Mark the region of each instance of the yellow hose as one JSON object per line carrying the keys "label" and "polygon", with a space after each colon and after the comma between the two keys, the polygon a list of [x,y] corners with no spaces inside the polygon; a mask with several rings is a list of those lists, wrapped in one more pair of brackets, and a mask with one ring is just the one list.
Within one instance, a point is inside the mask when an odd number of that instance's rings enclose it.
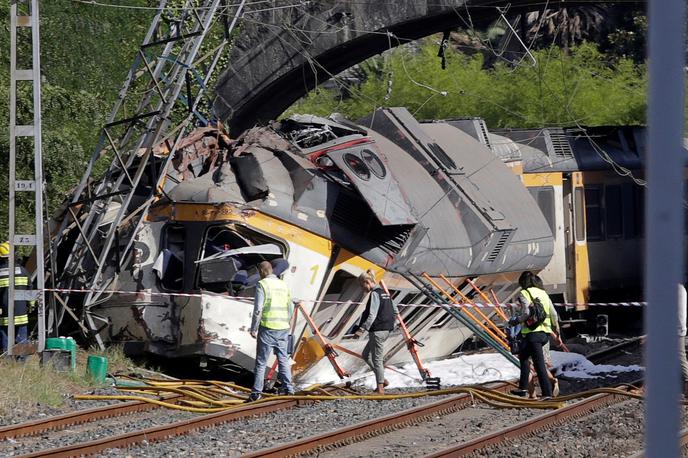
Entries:
{"label": "yellow hose", "polygon": [[[377,400],[377,401],[457,394],[465,393],[475,399],[497,408],[557,409],[563,407],[566,401],[588,397],[603,393],[621,395],[636,399],[643,399],[642,394],[628,390],[631,386],[625,385],[615,388],[598,388],[575,394],[543,400],[525,399],[479,385],[458,387],[418,392],[380,395],[374,394],[357,394],[351,390],[343,389],[354,394],[337,395],[329,394],[323,389],[329,385],[315,384],[303,390],[300,394],[287,396],[266,394],[259,400],[251,403],[256,404],[280,400],[315,401],[327,401],[343,399],[354,400]],[[249,393],[250,389],[228,382],[191,380],[167,381],[148,379],[140,379],[149,386],[118,388],[122,391],[137,393],[148,393],[160,396],[171,393],[185,397],[175,403],[143,396],[129,395],[84,395],[74,396],[78,400],[135,400],[149,403],[172,409],[201,413],[212,413],[233,409],[245,403],[248,397],[237,392]]]}

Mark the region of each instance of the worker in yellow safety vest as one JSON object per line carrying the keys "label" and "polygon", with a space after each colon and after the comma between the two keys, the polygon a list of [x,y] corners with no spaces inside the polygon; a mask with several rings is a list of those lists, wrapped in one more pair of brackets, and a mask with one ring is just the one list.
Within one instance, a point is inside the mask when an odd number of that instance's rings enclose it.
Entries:
{"label": "worker in yellow safety vest", "polygon": [[291,293],[288,284],[274,275],[271,263],[263,260],[258,267],[261,278],[256,288],[250,335],[257,340],[254,376],[254,384],[248,401],[255,401],[260,399],[264,384],[264,376],[268,359],[274,351],[278,361],[278,378],[281,383],[279,393],[285,395],[292,395],[294,391],[288,354],[288,344],[290,324],[294,309]]}
{"label": "worker in yellow safety vest", "polygon": [[[8,295],[9,283],[9,270],[8,270],[10,246],[9,242],[4,242],[0,244],[0,296],[1,300],[0,307],[0,351],[3,353],[7,351],[8,345],[8,332],[9,320],[8,316],[9,306],[9,299]],[[14,301],[14,311],[15,343],[22,343],[27,341],[28,337],[27,327],[28,323],[28,305],[27,301]],[[15,290],[23,290],[28,288],[28,273],[22,266],[16,266],[15,271],[14,284]]]}
{"label": "worker in yellow safety vest", "polygon": [[[543,397],[552,397],[552,389],[543,351],[543,346],[549,343],[549,337],[552,332],[551,300],[547,294],[542,288],[542,283],[538,276],[529,271],[524,271],[519,278],[519,284],[522,289],[518,297],[518,302],[522,305],[521,314],[511,318],[509,325],[514,326],[522,323],[521,333],[525,342],[523,349],[519,352],[520,371],[519,388],[510,392],[515,395],[524,397],[527,393],[530,371],[530,360],[532,359],[535,366],[536,373],[540,384]],[[530,305],[537,301],[540,303],[546,315],[545,319],[532,329],[527,324],[528,320],[532,318]]]}

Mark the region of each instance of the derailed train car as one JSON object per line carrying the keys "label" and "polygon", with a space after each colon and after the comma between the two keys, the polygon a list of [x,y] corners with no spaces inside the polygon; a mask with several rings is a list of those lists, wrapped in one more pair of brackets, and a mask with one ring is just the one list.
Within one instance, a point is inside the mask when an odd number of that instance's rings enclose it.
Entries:
{"label": "derailed train car", "polygon": [[495,153],[508,163],[518,164],[517,171],[540,207],[554,234],[554,256],[542,273],[549,290],[559,302],[578,303],[578,309],[585,309],[586,302],[627,301],[643,301],[642,293],[644,218],[644,170],[646,129],[641,126],[600,126],[580,128],[515,129],[496,131],[490,135]]}
{"label": "derailed train car", "polygon": [[[366,299],[354,279],[369,267],[385,280],[396,304],[424,304],[431,302],[405,279],[405,273],[445,275],[470,298],[474,293],[467,278],[505,300],[513,293],[518,274],[525,269],[540,270],[548,264],[553,251],[552,232],[534,200],[516,177],[486,146],[450,123],[419,123],[403,108],[380,109],[357,124],[335,117],[298,116],[248,131],[232,142],[215,129],[195,130],[178,150],[160,198],[151,208],[146,221],[136,237],[135,252],[127,268],[116,273],[110,289],[137,293],[111,295],[90,310],[108,324],[99,330],[104,341],[125,344],[126,349],[176,358],[189,357],[206,359],[252,371],[256,342],[249,336],[253,293],[258,277],[256,264],[267,259],[291,286],[294,297],[303,300],[325,338],[359,352],[365,342],[351,340],[351,332]],[[406,306],[400,309],[410,331],[424,346],[419,348],[422,359],[446,357],[472,335],[470,331],[438,307]],[[329,368],[322,352],[309,336],[302,319],[295,328],[301,340],[295,355],[295,371],[302,377],[311,377]],[[395,364],[409,359],[401,334],[394,333],[388,342],[386,360]],[[351,373],[364,365],[361,361],[343,354],[340,363]],[[160,146],[156,153],[163,157],[167,152]]]}

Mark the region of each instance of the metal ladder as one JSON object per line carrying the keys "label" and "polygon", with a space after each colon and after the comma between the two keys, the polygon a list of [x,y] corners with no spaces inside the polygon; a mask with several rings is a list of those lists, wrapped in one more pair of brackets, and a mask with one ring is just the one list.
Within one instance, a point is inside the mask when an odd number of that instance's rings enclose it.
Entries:
{"label": "metal ladder", "polygon": [[482,324],[483,319],[474,317],[465,309],[459,310],[459,308],[451,306],[448,302],[452,297],[445,291],[438,287],[427,274],[421,276],[411,273],[402,273],[403,276],[415,287],[435,304],[439,306],[475,334],[488,345],[518,367],[520,367],[519,361],[508,349],[504,344],[500,335],[489,329],[489,327]]}
{"label": "metal ladder", "polygon": [[[12,355],[15,339],[14,316],[14,301],[37,301],[38,343],[37,351],[43,351],[45,346],[45,325],[43,229],[43,190],[44,186],[42,162],[40,43],[38,0],[19,0],[11,2],[10,15],[10,34],[11,38],[10,65],[11,84],[10,88],[9,163],[9,234],[10,244],[8,268],[9,283],[8,288],[8,355]],[[15,246],[32,246],[35,250],[36,262],[35,281],[37,290],[15,290]],[[22,199],[17,200],[16,192],[34,192],[34,234],[16,234],[16,207],[22,204]],[[25,177],[17,180],[17,138],[33,138],[33,155],[34,169],[33,178]],[[17,124],[17,83],[23,81],[32,84],[33,102],[33,121],[29,124]],[[17,41],[22,38],[21,30],[31,28],[31,69],[19,69],[18,50],[27,48],[18,45]]]}
{"label": "metal ladder", "polygon": [[[81,318],[102,348],[102,342],[95,321],[98,317],[89,310],[106,291],[114,276],[126,262],[137,232],[148,213],[150,205],[159,197],[168,167],[175,155],[177,146],[196,116],[206,122],[198,112],[198,106],[219,60],[230,39],[232,31],[243,11],[245,0],[238,5],[228,5],[225,0],[186,0],[184,7],[168,6],[167,0],[161,0],[154,18],[121,90],[117,101],[103,129],[95,151],[64,215],[63,220],[53,242],[56,252],[69,228],[79,231],[58,277],[54,272],[61,289],[86,289],[81,307]],[[223,42],[209,53],[198,58],[203,41],[215,25],[223,27]],[[163,143],[168,151],[155,157],[154,147]],[[101,178],[94,175],[110,160]],[[232,23],[228,24],[229,10],[234,9]]]}

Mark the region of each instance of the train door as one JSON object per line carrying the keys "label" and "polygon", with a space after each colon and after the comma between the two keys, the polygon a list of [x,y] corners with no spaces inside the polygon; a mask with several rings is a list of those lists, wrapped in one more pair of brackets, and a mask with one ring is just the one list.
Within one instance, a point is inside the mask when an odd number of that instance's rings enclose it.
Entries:
{"label": "train door", "polygon": [[567,254],[567,302],[577,303],[576,310],[583,310],[587,307],[581,304],[587,304],[590,277],[586,234],[585,193],[581,172],[572,172],[564,184],[564,192],[568,210],[564,212],[566,220]]}
{"label": "train door", "polygon": [[356,319],[363,309],[361,302],[364,298],[364,293],[358,284],[357,279],[358,275],[368,269],[379,272],[379,267],[343,249],[333,251],[333,259],[328,271],[325,275],[321,290],[318,299],[319,301],[313,309],[312,315],[321,332],[330,339],[340,339],[345,337]]}
{"label": "train door", "polygon": [[[311,309],[311,315],[316,325],[324,337],[330,341],[337,342],[351,336],[351,330],[363,310],[362,302],[365,298],[364,291],[359,287],[357,279],[358,275],[368,269],[379,272],[380,268],[369,262],[343,249],[335,249],[325,274],[317,301]],[[292,368],[294,374],[301,373],[316,365],[325,355],[309,329],[303,328],[299,345],[294,356],[295,364]]]}
{"label": "train door", "polygon": [[536,202],[547,222],[553,235],[554,247],[552,258],[545,268],[538,273],[547,287],[549,295],[562,296],[566,295],[567,275],[567,244],[565,232],[565,216],[566,208],[563,190],[563,173],[558,172],[554,173],[537,173],[524,175],[524,181],[528,190]]}

